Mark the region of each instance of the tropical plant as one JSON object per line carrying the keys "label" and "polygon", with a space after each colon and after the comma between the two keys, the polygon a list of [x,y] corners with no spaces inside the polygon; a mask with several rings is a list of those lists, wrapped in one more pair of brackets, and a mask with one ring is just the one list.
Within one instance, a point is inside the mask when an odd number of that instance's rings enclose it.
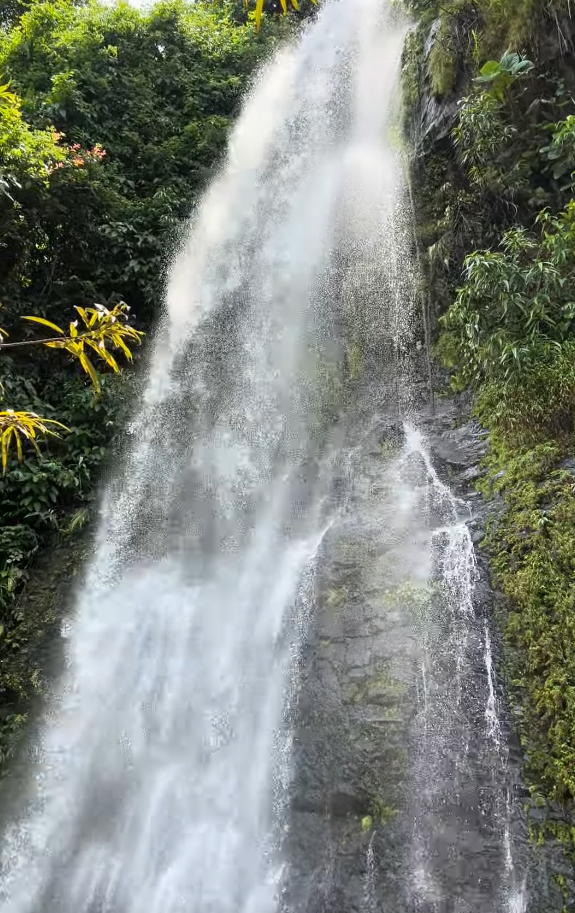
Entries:
{"label": "tropical plant", "polygon": [[575,200],[571,202],[559,216],[553,217],[545,210],[537,218],[542,231],[540,240],[518,226],[505,233],[499,251],[476,251],[465,259],[465,282],[459,289],[454,303],[440,322],[450,335],[452,364],[456,365],[455,384],[460,387],[477,384],[487,379],[513,385],[520,383],[525,374],[539,364],[549,362],[571,338],[575,329],[575,300],[572,289],[575,278]]}
{"label": "tropical plant", "polygon": [[575,115],[569,115],[565,120],[557,124],[549,125],[548,129],[552,134],[551,142],[539,150],[549,163],[548,169],[555,180],[568,179],[562,183],[561,190],[570,190],[573,186],[573,178],[575,171]]}
{"label": "tropical plant", "polygon": [[489,60],[483,66],[474,81],[479,84],[488,85],[490,94],[503,101],[508,90],[519,77],[525,75],[534,69],[534,65],[531,61],[516,53],[510,53],[502,56],[499,61]]}
{"label": "tropical plant", "polygon": [[[108,342],[113,348],[122,352],[128,360],[132,361],[132,353],[126,344],[126,340],[139,344],[144,334],[127,324],[130,307],[122,301],[111,310],[98,304],[91,308],[75,307],[86,329],[78,330],[78,320],[70,322],[68,333],[51,321],[35,316],[29,316],[22,318],[47,327],[58,333],[58,337],[13,343],[14,346],[42,344],[49,348],[64,349],[76,358],[89,377],[97,393],[101,391],[100,382],[96,371],[86,352],[88,347],[117,374],[120,369],[113,355],[106,346]],[[11,345],[4,343],[4,347]]]}
{"label": "tropical plant", "polygon": [[[0,349],[38,345],[65,350],[75,358],[89,377],[97,395],[101,392],[100,379],[87,353],[87,349],[91,350],[117,374],[120,370],[117,362],[108,345],[122,352],[128,360],[132,361],[132,353],[125,341],[140,344],[143,333],[128,325],[129,307],[123,301],[110,310],[101,305],[96,305],[92,308],[75,307],[84,325],[84,329],[78,330],[78,321],[72,321],[67,332],[53,322],[39,316],[28,316],[23,319],[45,326],[59,335],[54,337],[7,343],[2,341],[8,334],[0,328]],[[19,463],[23,460],[22,440],[27,440],[38,450],[37,438],[39,434],[57,436],[56,427],[69,430],[57,420],[41,418],[33,412],[8,409],[0,412],[0,437],[3,472],[6,471],[11,444],[15,444]]]}
{"label": "tropical plant", "polygon": [[41,418],[34,413],[27,411],[16,411],[9,409],[0,412],[0,445],[2,468],[3,472],[6,472],[10,450],[12,443],[16,445],[18,460],[21,464],[23,457],[22,441],[26,440],[39,452],[37,437],[41,435],[59,436],[54,428],[68,429],[61,423],[55,420]]}

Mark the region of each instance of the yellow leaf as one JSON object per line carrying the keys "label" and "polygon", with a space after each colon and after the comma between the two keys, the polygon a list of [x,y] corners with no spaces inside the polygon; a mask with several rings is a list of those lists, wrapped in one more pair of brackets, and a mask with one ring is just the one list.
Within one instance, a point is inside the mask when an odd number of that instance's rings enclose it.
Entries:
{"label": "yellow leaf", "polygon": [[256,30],[259,30],[261,23],[262,16],[263,10],[263,6],[264,0],[256,0],[255,15],[255,20]]}
{"label": "yellow leaf", "polygon": [[283,12],[283,16],[287,14],[287,0],[280,0],[281,7]]}
{"label": "yellow leaf", "polygon": [[101,388],[98,376],[93,366],[83,351],[79,358],[81,364],[86,373],[88,374],[96,392],[99,394],[101,393]]}
{"label": "yellow leaf", "polygon": [[80,315],[85,325],[88,327],[90,326],[89,321],[89,319],[85,310],[86,309],[76,306],[75,308]]}
{"label": "yellow leaf", "polygon": [[87,340],[88,345],[90,345],[104,361],[111,366],[115,373],[119,373],[119,368],[114,358],[105,346],[104,340],[100,340],[97,344],[93,341]]}
{"label": "yellow leaf", "polygon": [[12,426],[8,426],[8,428],[3,432],[1,440],[2,452],[2,464],[3,472],[6,472],[8,456],[8,445],[9,439],[11,435],[12,430]]}
{"label": "yellow leaf", "polygon": [[55,420],[39,418],[34,412],[17,412],[9,409],[0,413],[0,436],[3,472],[6,472],[10,446],[13,438],[16,445],[18,461],[21,462],[23,458],[22,437],[26,439],[34,448],[38,454],[40,450],[36,438],[37,432],[51,436],[58,437],[58,433],[47,425],[56,426],[68,431],[68,428]]}
{"label": "yellow leaf", "polygon": [[32,316],[24,316],[22,319],[31,321],[47,326],[55,331],[61,335],[64,335],[64,330],[59,327],[50,321],[43,318]]}
{"label": "yellow leaf", "polygon": [[[48,342],[43,342],[46,347],[57,349],[65,349],[69,346],[65,338],[60,341],[53,340]],[[38,341],[41,342],[41,340]]]}
{"label": "yellow leaf", "polygon": [[130,361],[132,361],[132,354],[130,350],[126,345],[124,341],[121,336],[118,336],[117,339],[114,339],[114,344],[123,351],[126,357]]}

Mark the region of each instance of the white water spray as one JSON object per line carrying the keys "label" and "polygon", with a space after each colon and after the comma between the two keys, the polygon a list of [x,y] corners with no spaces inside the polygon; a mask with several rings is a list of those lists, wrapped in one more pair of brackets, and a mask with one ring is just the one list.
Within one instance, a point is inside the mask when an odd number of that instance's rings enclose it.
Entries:
{"label": "white water spray", "polygon": [[267,913],[275,908],[281,862],[280,847],[291,740],[282,725],[305,609],[305,578],[330,518],[330,487],[338,433],[323,417],[325,395],[319,383],[327,365],[340,362],[330,277],[340,241],[365,252],[382,234],[394,204],[397,179],[395,157],[384,140],[403,40],[375,0],[354,3],[329,2],[295,48],[284,49],[262,74],[233,132],[226,166],[208,192],[173,268],[142,407],[131,428],[136,441],[122,474],[105,495],[96,551],[70,625],[67,670],[46,714],[27,807],[4,841],[0,895],[5,913]]}

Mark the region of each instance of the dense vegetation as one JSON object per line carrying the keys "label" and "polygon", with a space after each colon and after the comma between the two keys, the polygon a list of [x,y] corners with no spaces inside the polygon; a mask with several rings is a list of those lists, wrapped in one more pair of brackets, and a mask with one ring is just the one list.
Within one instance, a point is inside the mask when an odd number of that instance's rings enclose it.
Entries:
{"label": "dense vegetation", "polygon": [[[405,123],[415,147],[412,176],[422,203],[418,228],[426,293],[431,299],[441,327],[436,350],[451,373],[452,388],[472,391],[475,413],[491,432],[492,448],[482,486],[486,494],[502,497],[502,512],[488,539],[495,581],[511,601],[504,632],[505,665],[522,743],[526,751],[528,781],[538,801],[555,800],[572,809],[575,795],[575,463],[569,458],[574,448],[575,388],[575,25],[568,2],[561,0],[523,0],[512,3],[457,0],[440,4],[412,2],[420,23],[409,39],[404,60]],[[452,112],[445,122],[426,123],[421,97],[433,98],[436,111]],[[566,824],[560,835],[573,842],[573,830]]]}
{"label": "dense vegetation", "polygon": [[[230,0],[189,3],[166,0],[143,12],[122,1],[112,5],[72,0],[3,0],[0,5],[0,325],[5,346],[0,347],[0,438],[4,471],[0,470],[0,764],[13,744],[33,694],[43,689],[38,652],[57,617],[51,577],[71,577],[71,564],[77,563],[78,534],[90,516],[101,471],[120,442],[124,413],[133,394],[130,373],[114,373],[138,340],[138,332],[151,330],[162,298],[165,268],[183,226],[222,156],[228,131],[255,67],[290,27],[290,19],[267,17],[256,33],[254,4]],[[35,562],[40,562],[25,600],[18,599]],[[58,337],[51,348],[29,342]],[[59,437],[43,435],[38,418]],[[282,9],[275,1],[264,5],[269,14]],[[34,431],[40,444],[37,451],[31,444]],[[312,9],[305,0],[298,15]],[[30,315],[49,324],[22,320]],[[39,585],[43,598],[33,598]]]}

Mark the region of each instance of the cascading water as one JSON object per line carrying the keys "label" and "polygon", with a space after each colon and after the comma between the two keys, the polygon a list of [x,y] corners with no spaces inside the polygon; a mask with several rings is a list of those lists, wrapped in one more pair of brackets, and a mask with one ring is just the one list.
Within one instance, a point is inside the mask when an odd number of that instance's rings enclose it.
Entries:
{"label": "cascading water", "polygon": [[294,48],[283,50],[262,74],[233,132],[226,166],[205,197],[170,275],[166,314],[158,333],[142,409],[132,428],[136,441],[124,471],[104,499],[97,549],[69,629],[69,668],[49,707],[27,810],[4,841],[2,895],[5,913],[177,913],[184,910],[253,912],[273,909],[278,877],[276,847],[290,741],[280,725],[290,689],[290,671],[305,594],[302,585],[330,516],[329,495],[338,434],[328,411],[330,371],[340,363],[331,280],[339,233],[355,245],[369,244],[393,198],[395,176],[383,138],[401,50],[402,34],[389,26],[377,0],[330,4]]}
{"label": "cascading water", "polygon": [[[282,50],[260,76],[232,135],[227,163],[205,197],[174,265],[141,408],[131,428],[135,444],[104,498],[96,552],[68,629],[68,667],[46,711],[22,815],[5,833],[0,890],[3,913],[270,913],[284,904],[291,913],[368,910],[479,913],[525,910],[525,895],[513,861],[507,767],[487,631],[479,634],[472,604],[474,557],[463,507],[440,481],[419,433],[408,425],[401,453],[385,466],[355,434],[376,401],[404,414],[414,399],[407,346],[411,303],[402,291],[411,273],[402,244],[399,162],[388,134],[403,38],[384,0],[330,0],[295,47]],[[332,629],[342,623],[343,643],[360,615],[335,618],[333,608],[365,591],[364,620],[381,640],[367,660],[370,679],[353,644],[347,659],[356,677],[343,688],[340,741],[329,738],[337,686],[331,662],[325,712],[318,706],[312,737],[334,761],[309,801],[290,804],[304,746],[291,770],[302,644],[317,621],[315,573],[341,527],[359,546],[337,565],[350,579],[326,598]],[[356,722],[357,699],[365,692],[380,757],[394,738],[389,754],[394,796],[412,796],[397,810],[347,792],[341,784],[354,765],[340,765],[337,754]],[[356,414],[343,393],[342,362],[352,377],[356,330],[384,381],[358,396]],[[398,874],[386,898],[391,866],[381,860],[386,827],[397,811]],[[485,863],[492,875],[464,870],[477,862],[478,814],[493,832]],[[337,839],[349,857],[350,833],[360,846],[364,867],[358,882],[347,878]],[[420,693],[403,725],[404,696],[384,712],[382,694],[397,673],[401,695]],[[297,855],[300,815],[318,818],[313,846]],[[415,620],[399,585],[415,582],[427,593]],[[468,666],[484,657],[483,689],[469,702]],[[364,746],[357,748],[369,782],[373,765]],[[482,792],[482,769],[503,779]],[[363,835],[361,821],[372,821],[376,808],[381,827]],[[396,600],[376,585],[392,574]],[[403,750],[412,752],[402,768],[396,759]],[[361,488],[363,464],[373,475]],[[381,659],[387,672],[372,674]],[[332,630],[324,648],[338,640]]]}
{"label": "cascading water", "polygon": [[[414,832],[413,847],[417,876],[412,899],[416,910],[487,911],[495,901],[496,909],[510,913],[527,908],[524,886],[520,887],[513,854],[510,816],[511,790],[506,748],[498,713],[488,621],[477,618],[474,606],[474,590],[478,574],[473,544],[467,524],[471,518],[468,504],[456,498],[438,476],[420,433],[409,427],[407,435],[408,453],[424,473],[423,499],[430,530],[432,585],[421,642],[421,691],[423,697],[415,730],[419,745],[415,752],[414,775]],[[478,676],[475,665],[479,657],[484,659],[486,676]]]}

